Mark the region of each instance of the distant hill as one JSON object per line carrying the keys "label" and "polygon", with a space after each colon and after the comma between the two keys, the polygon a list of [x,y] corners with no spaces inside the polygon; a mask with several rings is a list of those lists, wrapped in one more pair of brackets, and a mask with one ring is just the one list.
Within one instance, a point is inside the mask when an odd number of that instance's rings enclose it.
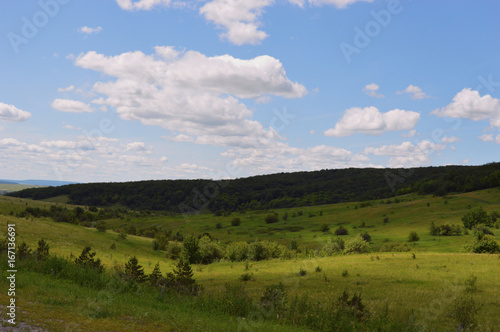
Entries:
{"label": "distant hill", "polygon": [[491,163],[481,166],[460,166],[426,167],[406,169],[377,169],[369,168],[359,169],[355,168],[306,172],[284,173],[221,181],[205,180],[165,180],[119,183],[101,183],[77,184],[55,187],[26,189],[9,195],[19,197],[37,199],[49,199],[54,197],[67,195],[69,203],[81,205],[106,207],[121,206],[131,209],[178,212],[182,213],[209,210],[213,212],[225,210],[226,211],[281,208],[380,199],[413,192],[443,196],[453,192],[466,192],[500,186],[500,163]]}
{"label": "distant hill", "polygon": [[1,183],[8,184],[22,184],[26,185],[45,186],[60,186],[72,184],[78,184],[75,182],[60,181],[46,180],[0,180],[0,185]]}

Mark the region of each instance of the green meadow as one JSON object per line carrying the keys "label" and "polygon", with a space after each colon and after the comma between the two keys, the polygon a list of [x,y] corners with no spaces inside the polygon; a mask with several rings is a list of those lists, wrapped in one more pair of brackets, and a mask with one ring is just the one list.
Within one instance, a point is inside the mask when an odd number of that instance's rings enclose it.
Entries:
{"label": "green meadow", "polygon": [[[386,317],[389,321],[414,323],[419,331],[457,331],[458,327],[449,314],[458,299],[474,278],[474,299],[479,307],[477,314],[477,331],[492,331],[500,325],[500,256],[496,254],[473,254],[465,252],[464,246],[475,240],[472,233],[460,236],[432,236],[429,232],[430,225],[462,224],[461,217],[475,207],[482,207],[486,212],[500,211],[500,188],[442,197],[409,195],[383,200],[261,211],[249,211],[222,216],[203,214],[189,216],[155,215],[141,216],[130,214],[106,220],[108,231],[99,233],[95,228],[55,222],[47,218],[15,218],[16,213],[28,207],[48,208],[52,205],[66,205],[60,202],[36,201],[0,196],[0,229],[6,232],[8,224],[16,224],[17,245],[24,241],[34,250],[42,237],[50,246],[50,254],[74,260],[86,246],[91,246],[109,273],[135,256],[148,274],[158,261],[162,273],[171,272],[178,262],[168,259],[163,251],[153,251],[153,239],[134,235],[120,236],[117,231],[133,227],[140,229],[154,226],[160,230],[197,236],[207,233],[224,244],[236,241],[270,240],[287,246],[293,241],[298,242],[300,254],[291,259],[233,262],[224,259],[207,265],[193,264],[194,279],[209,293],[223,295],[227,285],[242,286],[250,298],[259,299],[267,286],[281,282],[285,286],[288,302],[294,296],[308,297],[312,303],[325,303],[340,296],[344,292],[361,295],[364,304],[373,317]],[[229,311],[208,310],[212,304],[201,304],[190,299],[158,301],[158,290],[142,289],[132,293],[120,293],[108,288],[92,289],[55,276],[34,272],[28,269],[18,271],[17,294],[19,309],[18,320],[53,331],[153,331],[157,330],[190,331],[204,330],[211,331],[305,331],[311,329],[273,319],[260,319],[263,313],[242,317]],[[314,253],[334,237],[334,230],[340,226],[347,228],[348,234],[341,237],[347,241],[366,232],[371,236],[370,253],[321,257]],[[407,243],[410,252],[379,252],[384,245],[392,242]],[[266,215],[278,213],[279,222],[268,224],[264,221]],[[7,289],[6,268],[2,265],[0,287]],[[408,242],[408,234],[413,231],[419,235],[420,241]],[[2,291],[0,297],[3,312],[8,299],[6,292]],[[240,226],[231,226],[234,218],[242,220]],[[240,279],[243,273],[251,276],[247,282]],[[496,237],[500,237],[499,229],[491,228]],[[330,231],[320,230],[325,223]]]}

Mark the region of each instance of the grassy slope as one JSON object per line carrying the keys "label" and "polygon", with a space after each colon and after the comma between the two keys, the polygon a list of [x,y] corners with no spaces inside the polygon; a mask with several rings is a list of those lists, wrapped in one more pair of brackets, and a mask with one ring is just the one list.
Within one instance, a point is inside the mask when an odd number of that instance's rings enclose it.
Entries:
{"label": "grassy slope", "polygon": [[[288,222],[268,225],[263,222],[266,212],[241,214],[242,226],[229,227],[232,217],[214,217],[210,215],[193,216],[188,222],[181,217],[154,217],[137,220],[113,220],[108,222],[117,227],[127,224],[145,224],[197,234],[207,231],[221,240],[246,240],[258,238],[282,241],[286,244],[295,237],[302,246],[319,247],[330,235],[318,231],[319,225],[326,222],[333,228],[341,222],[350,230],[349,238],[360,231],[368,231],[372,236],[374,249],[379,248],[387,237],[392,241],[405,241],[410,230],[416,230],[422,238],[414,248],[416,259],[412,259],[411,254],[375,253],[364,255],[282,261],[250,262],[248,272],[253,273],[255,280],[247,283],[247,290],[257,297],[265,285],[282,281],[287,285],[290,293],[306,293],[319,300],[337,296],[344,290],[361,292],[365,301],[373,310],[380,311],[389,300],[391,316],[396,317],[407,316],[414,309],[417,317],[442,328],[446,311],[466,278],[473,272],[478,278],[478,302],[485,304],[479,314],[480,322],[491,326],[500,325],[498,313],[500,309],[500,265],[497,255],[473,255],[463,253],[463,244],[472,240],[472,236],[438,238],[428,235],[429,222],[459,224],[461,216],[468,211],[468,206],[483,206],[487,211],[500,210],[500,189],[490,189],[456,196],[448,199],[425,197],[407,197],[412,200],[396,204],[376,204],[372,207],[354,209],[354,204],[341,204],[288,210]],[[125,240],[119,240],[115,232],[100,233],[94,230],[45,220],[29,220],[0,216],[0,229],[6,229],[7,222],[17,224],[18,241],[26,241],[32,248],[40,238],[46,239],[51,247],[51,253],[66,256],[71,254],[78,255],[84,246],[90,245],[108,267],[121,263],[135,255],[148,273],[159,260],[163,272],[170,271],[175,263],[164,258],[162,254],[151,249],[151,239],[130,236]],[[100,298],[100,294],[86,294],[86,290],[45,276],[39,278],[19,273],[22,286],[20,297],[26,312],[37,312],[38,320],[52,326],[64,326],[72,321],[81,326],[94,319],[85,309],[89,301]],[[194,266],[195,278],[209,290],[217,291],[227,282],[235,283],[245,270],[245,263],[222,262],[206,266]],[[130,320],[144,324],[177,324],[195,329],[194,325],[190,325],[189,312],[176,312],[176,319],[160,319],[162,309],[143,303],[131,301],[135,313]],[[4,213],[23,209],[27,205],[46,207],[51,203],[27,201],[0,196],[0,210]],[[99,319],[99,324],[121,330],[119,320],[123,313],[120,308],[109,317]],[[197,312],[201,325],[217,330],[221,320]],[[55,311],[62,311],[61,322],[51,320]],[[291,232],[284,229],[291,226],[304,227],[300,232]],[[301,267],[308,271],[307,276],[299,277],[298,271]],[[431,306],[439,314],[436,319],[428,310]],[[364,221],[369,228],[353,229]],[[214,225],[219,222],[225,226],[218,231]],[[304,210],[302,216],[291,217],[299,210]],[[48,292],[46,288],[63,289],[56,292]],[[0,295],[0,302],[6,303],[6,295]],[[117,250],[110,250],[111,243],[116,243]],[[348,270],[348,277],[342,277],[342,270]],[[389,223],[383,224],[384,215],[389,217]],[[313,272],[320,265],[322,272]],[[5,284],[2,271],[2,289]],[[275,210],[282,215],[285,211]],[[310,218],[309,213],[317,215]]]}

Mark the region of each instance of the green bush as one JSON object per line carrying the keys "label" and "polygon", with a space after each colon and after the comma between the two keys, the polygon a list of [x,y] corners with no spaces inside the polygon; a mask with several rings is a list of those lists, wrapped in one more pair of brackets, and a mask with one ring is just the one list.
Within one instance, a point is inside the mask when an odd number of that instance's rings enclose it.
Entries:
{"label": "green bush", "polygon": [[165,249],[167,259],[171,259],[175,260],[179,258],[180,258],[183,248],[183,244],[175,241],[169,241]]}
{"label": "green bush", "polygon": [[381,252],[407,252],[411,250],[407,243],[391,242],[387,243],[385,243],[380,249]]}
{"label": "green bush", "polygon": [[241,224],[241,219],[237,217],[236,217],[232,219],[231,224],[233,226],[240,226]]}
{"label": "green bush", "polygon": [[370,243],[372,239],[370,235],[369,236],[368,232],[363,232],[365,233],[361,233],[360,235],[366,242]]}
{"label": "green bush", "polygon": [[276,213],[272,213],[274,214],[270,214],[265,217],[265,222],[268,224],[273,223],[277,223],[279,221],[278,214]]}
{"label": "green bush", "polygon": [[360,253],[366,253],[370,251],[370,246],[368,242],[363,239],[359,234],[358,236],[357,236],[346,243],[344,251],[345,254]]}
{"label": "green bush", "polygon": [[232,242],[227,245],[225,249],[225,258],[230,260],[231,261],[243,261],[247,259],[248,257],[249,251],[249,247],[248,243],[241,241],[237,242]]}
{"label": "green bush", "polygon": [[347,235],[348,235],[348,231],[345,227],[341,226],[340,226],[335,230],[334,234],[338,236]]}
{"label": "green bush", "polygon": [[247,273],[242,274],[239,279],[242,281],[247,281],[254,280],[253,274],[251,273],[245,272]]}
{"label": "green bush", "polygon": [[320,231],[323,232],[328,232],[330,229],[328,225],[328,224],[325,223],[320,226]]}
{"label": "green bush", "polygon": [[35,252],[35,256],[37,260],[42,260],[46,259],[49,255],[49,251],[50,247],[45,241],[46,240],[41,239],[38,243],[38,247],[36,251]]}
{"label": "green bush", "polygon": [[480,307],[476,303],[472,295],[472,294],[465,292],[457,297],[453,302],[450,314],[451,318],[456,322],[455,330],[457,327],[459,331],[467,331],[474,330],[477,326],[477,318],[476,316],[479,311]]}
{"label": "green bush", "polygon": [[417,232],[416,231],[412,231],[409,233],[408,240],[410,242],[416,242],[420,240],[420,238]]}
{"label": "green bush", "polygon": [[338,237],[334,239],[328,239],[326,244],[321,248],[320,253],[321,256],[331,256],[335,254],[339,254],[342,253],[345,248],[345,243],[343,239],[339,237]]}
{"label": "green bush", "polygon": [[271,313],[278,314],[282,313],[285,307],[286,299],[286,292],[284,284],[281,282],[278,284],[274,284],[267,286],[264,293],[261,298],[261,304],[264,310]]}
{"label": "green bush", "polygon": [[491,220],[488,216],[486,212],[487,211],[484,211],[482,207],[479,207],[469,212],[462,217],[463,224],[465,228],[470,229],[474,226],[478,224],[486,224],[488,225]]}
{"label": "green bush", "polygon": [[465,246],[466,251],[474,253],[488,253],[492,254],[496,253],[500,253],[500,244],[495,240],[494,236],[490,235],[484,235],[481,239],[477,238],[472,244],[469,244]]}
{"label": "green bush", "polygon": [[198,243],[199,249],[200,260],[202,264],[209,264],[224,257],[224,252],[222,247],[219,241],[214,241],[209,237],[205,235],[200,239]]}

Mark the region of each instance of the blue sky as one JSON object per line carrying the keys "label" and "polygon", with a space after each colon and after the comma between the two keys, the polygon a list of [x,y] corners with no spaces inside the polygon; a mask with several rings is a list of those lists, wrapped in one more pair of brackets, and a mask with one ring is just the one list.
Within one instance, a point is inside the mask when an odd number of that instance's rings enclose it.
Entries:
{"label": "blue sky", "polygon": [[474,165],[497,161],[500,150],[500,19],[500,2],[493,0],[468,1],[366,0],[212,0],[186,1],[164,0],[39,0],[41,1],[0,1],[0,178],[19,179],[33,178],[84,182],[190,178],[234,178],[269,173],[353,167],[409,167],[457,164]]}

